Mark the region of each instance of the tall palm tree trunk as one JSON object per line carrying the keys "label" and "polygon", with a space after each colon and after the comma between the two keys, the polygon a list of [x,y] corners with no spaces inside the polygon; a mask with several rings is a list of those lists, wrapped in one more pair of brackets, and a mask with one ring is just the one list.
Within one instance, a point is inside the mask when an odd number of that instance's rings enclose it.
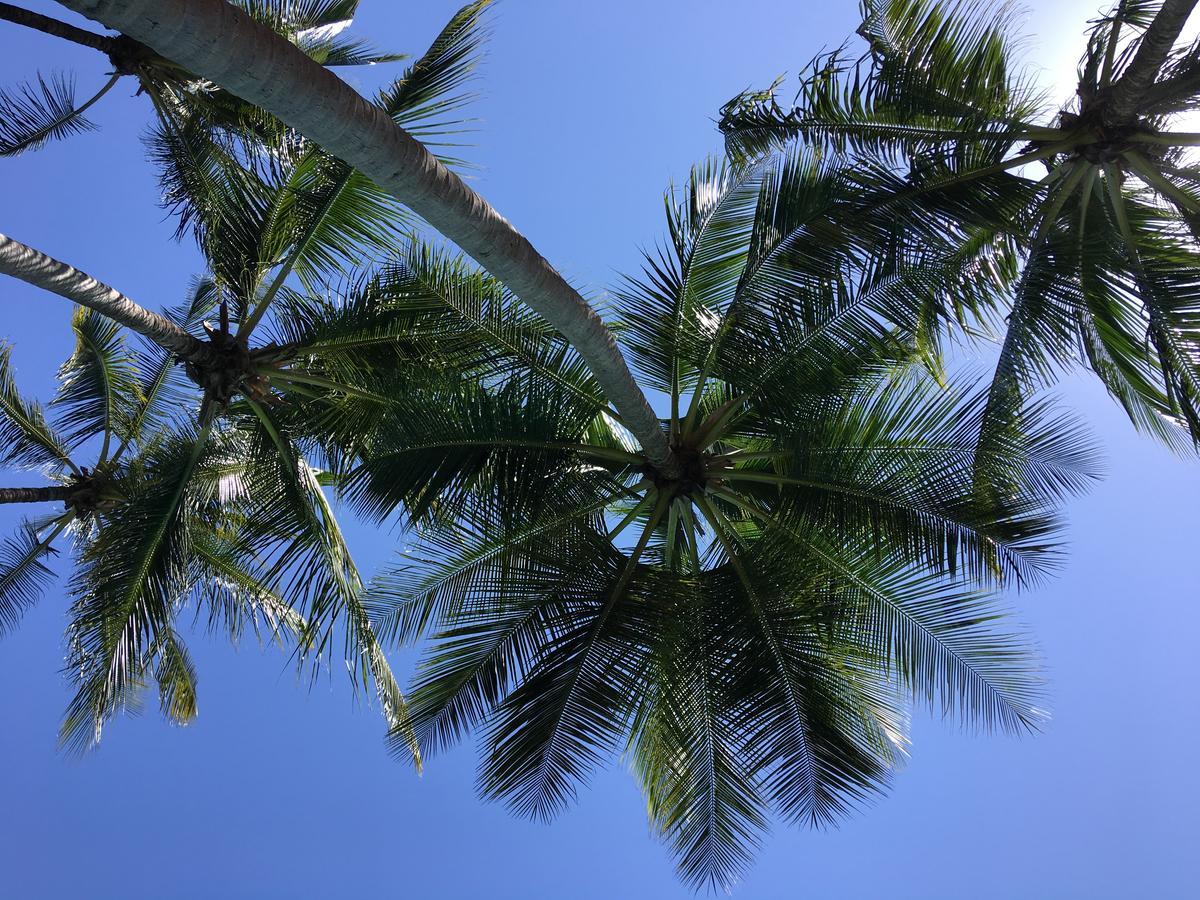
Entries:
{"label": "tall palm tree trunk", "polygon": [[105,35],[99,35],[47,16],[21,8],[5,2],[0,2],[0,20],[8,21],[106,53],[113,52],[115,39]]}
{"label": "tall palm tree trunk", "polygon": [[631,432],[637,437],[652,464],[669,474],[678,468],[661,424],[635,380],[612,335],[598,315],[517,230],[392,119],[296,47],[223,0],[59,0],[64,5],[139,41],[164,57],[275,115],[329,152],[363,172],[459,246],[556,328],[580,354]]}
{"label": "tall palm tree trunk", "polygon": [[1134,118],[1143,99],[1154,84],[1197,1],[1193,0],[1164,0],[1163,5],[1141,38],[1137,51],[1117,82],[1113,86],[1112,96],[1105,111],[1105,118],[1111,124],[1117,125],[1126,123]]}
{"label": "tall palm tree trunk", "polygon": [[67,487],[46,487],[0,488],[0,504],[27,503],[59,501],[65,501],[70,497],[71,489]]}
{"label": "tall palm tree trunk", "polygon": [[199,361],[207,358],[208,346],[164,316],[146,309],[113,288],[66,264],[0,233],[0,274],[6,274],[51,292],[101,313],[151,340],[184,360]]}

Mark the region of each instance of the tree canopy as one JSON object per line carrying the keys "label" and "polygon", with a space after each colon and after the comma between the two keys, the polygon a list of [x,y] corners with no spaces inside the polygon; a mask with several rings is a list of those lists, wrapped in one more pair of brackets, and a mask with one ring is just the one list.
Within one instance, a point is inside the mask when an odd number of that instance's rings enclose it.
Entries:
{"label": "tree canopy", "polygon": [[[287,644],[300,667],[326,663],[338,635],[355,682],[375,692],[397,755],[421,762],[469,734],[481,735],[480,792],[543,819],[563,809],[596,766],[623,754],[686,884],[726,889],[745,871],[772,818],[815,826],[832,823],[884,789],[907,750],[910,709],[922,704],[982,729],[1035,730],[1045,718],[1039,658],[1006,613],[1005,591],[1040,582],[1062,560],[1060,507],[1098,476],[1097,450],[1085,427],[1042,391],[1066,365],[1086,363],[1139,427],[1184,452],[1200,444],[1200,351],[1197,344],[1198,137],[1174,126],[1200,99],[1197,47],[1174,47],[1193,2],[1124,0],[1090,29],[1075,100],[1053,108],[1020,66],[1011,10],[975,0],[866,0],[862,58],[848,46],[818,56],[803,72],[795,106],[781,107],[772,88],[740,94],[720,112],[726,148],[665,196],[665,238],[614,290],[605,318],[452,170],[467,83],[482,44],[485,0],[466,5],[401,76],[368,103],[324,70],[400,59],[345,36],[357,0],[196,2],[174,32],[148,27],[144,5],[119,0],[65,3],[131,32],[102,36],[0,3],[0,17],[107,53],[115,72],[97,96],[77,104],[68,81],[43,78],[0,94],[0,156],[26,152],[93,126],[84,116],[119,77],[136,77],[154,112],[146,147],[179,239],[195,240],[206,265],[177,309],[157,313],[61,262],[0,234],[0,271],[75,301],[74,344],[48,408],[17,391],[8,347],[0,353],[0,430],[6,467],[38,474],[40,485],[0,489],[0,502],[63,504],[29,520],[0,547],[0,631],[10,631],[44,591],[58,546],[70,542],[67,672],[76,692],[63,721],[63,744],[83,750],[153,682],[167,717],[185,723],[197,714],[196,677],[179,621],[187,609],[235,640],[249,629]],[[402,529],[410,550],[373,578],[360,575],[337,514]],[[947,362],[947,340],[991,330],[1002,340],[993,376],[978,384]],[[417,644],[423,653],[407,697],[390,667],[388,650]],[[282,79],[328,104],[318,111],[261,83],[272,59]],[[206,27],[262,54],[215,59]]]}

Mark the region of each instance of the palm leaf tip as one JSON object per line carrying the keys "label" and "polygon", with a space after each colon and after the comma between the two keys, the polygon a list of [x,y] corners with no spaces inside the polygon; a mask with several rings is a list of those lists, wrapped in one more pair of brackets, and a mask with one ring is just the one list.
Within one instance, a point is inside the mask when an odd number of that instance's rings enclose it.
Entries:
{"label": "palm leaf tip", "polygon": [[160,708],[167,719],[178,725],[186,725],[193,721],[198,714],[196,686],[197,675],[189,653],[177,634],[172,630],[165,635],[158,651],[158,664],[154,671],[154,677],[159,686]]}
{"label": "palm leaf tip", "polygon": [[36,401],[25,398],[18,388],[11,357],[12,349],[9,344],[0,344],[0,440],[5,448],[0,454],[0,464],[30,468],[72,466],[65,441],[47,422],[42,406]]}
{"label": "palm leaf tip", "polygon": [[24,613],[37,602],[54,575],[44,561],[56,552],[52,546],[53,539],[62,530],[62,526],[43,537],[33,526],[25,523],[16,535],[5,539],[0,546],[0,638],[18,625]]}

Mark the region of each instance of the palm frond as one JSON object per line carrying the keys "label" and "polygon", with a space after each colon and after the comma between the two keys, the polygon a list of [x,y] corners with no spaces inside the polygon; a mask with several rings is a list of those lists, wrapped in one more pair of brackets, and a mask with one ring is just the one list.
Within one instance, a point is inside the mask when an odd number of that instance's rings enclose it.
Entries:
{"label": "palm frond", "polygon": [[75,103],[74,82],[61,75],[53,75],[49,81],[39,75],[36,84],[23,84],[14,89],[0,91],[0,157],[17,155],[25,151],[39,148],[49,141],[62,139],[95,129],[95,125],[83,115],[83,108]]}
{"label": "palm frond", "polygon": [[732,154],[753,157],[797,139],[845,154],[870,155],[903,162],[908,155],[959,153],[967,144],[992,156],[993,162],[1016,142],[1039,136],[1027,123],[1041,105],[1028,77],[1013,69],[1012,11],[1007,5],[969,0],[942,3],[935,0],[871,0],[863,3],[863,23],[857,32],[869,44],[869,64],[853,59],[846,46],[817,56],[802,73],[794,107],[784,110],[774,98],[779,82],[767,90],[741,93],[722,108],[720,125]]}
{"label": "palm frond", "polygon": [[206,610],[209,633],[223,632],[231,642],[238,642],[249,628],[260,641],[265,637],[275,642],[304,644],[311,629],[303,616],[259,578],[253,559],[253,547],[246,546],[249,542],[234,529],[214,530],[199,528],[194,535],[191,549],[195,572],[192,580],[199,586],[196,613],[197,620]]}
{"label": "palm frond", "polygon": [[[531,545],[574,533],[574,529],[593,523],[597,516],[620,499],[622,493],[602,494],[598,497],[590,495],[575,503],[563,498],[559,509],[535,511],[528,522],[518,526],[481,529],[466,523],[451,523],[425,533],[419,550],[404,552],[403,561],[372,579],[365,601],[381,640],[405,645],[418,642],[435,623],[449,621],[458,616],[464,605],[482,605],[499,585],[499,595],[511,601],[528,590],[518,586],[517,576],[529,562]],[[478,599],[472,599],[476,591],[481,593]]]}
{"label": "palm frond", "polygon": [[59,370],[59,389],[51,406],[57,412],[56,425],[69,445],[76,445],[89,438],[103,436],[104,444],[100,451],[100,462],[107,461],[111,438],[124,439],[131,436],[131,426],[136,416],[136,409],[143,401],[135,358],[126,345],[123,333],[117,323],[87,308],[78,307],[73,315],[72,324],[77,344],[72,355]]}
{"label": "palm frond", "polygon": [[423,55],[408,68],[398,81],[380,95],[377,102],[400,125],[424,143],[435,148],[453,146],[446,139],[464,128],[464,121],[453,116],[474,98],[461,90],[478,64],[478,53],[486,39],[486,32],[482,29],[483,15],[493,0],[474,0],[458,10]]}
{"label": "palm frond", "polygon": [[542,648],[531,667],[497,707],[489,724],[489,751],[480,772],[480,785],[487,796],[503,798],[516,813],[547,820],[574,797],[575,787],[599,760],[603,751],[614,749],[633,715],[635,701],[649,671],[648,635],[655,617],[649,604],[637,601],[642,554],[667,511],[670,498],[663,494],[656,500],[638,542],[627,557],[607,541],[590,556],[596,568],[572,571],[575,592],[566,607],[548,608]]}
{"label": "palm frond", "polygon": [[782,421],[771,445],[790,448],[792,454],[757,472],[753,466],[728,473],[731,480],[776,484],[777,508],[812,529],[832,528],[841,534],[871,536],[882,555],[894,554],[906,563],[986,583],[1011,579],[1020,584],[1035,582],[1054,566],[1059,554],[1057,508],[1065,498],[1088,489],[1097,471],[1094,445],[1077,422],[1063,419],[1048,402],[1028,407],[1020,429],[980,450],[979,436],[987,414],[985,394],[943,390],[926,379],[911,379],[816,410],[805,424]]}
{"label": "palm frond", "polygon": [[167,628],[159,639],[153,655],[158,660],[154,670],[154,678],[159,687],[160,707],[164,716],[175,724],[186,725],[197,717],[197,675],[189,653],[179,635],[173,629]]}
{"label": "palm frond", "polygon": [[[128,429],[130,438],[125,441],[125,447],[134,442],[140,444],[195,418],[201,394],[196,385],[185,378],[174,356],[157,345],[146,342],[135,354],[136,366],[141,378],[133,394],[141,399],[132,414]],[[200,331],[201,323],[220,303],[220,290],[211,279],[201,278],[193,281],[183,303],[163,313],[191,334]]]}
{"label": "palm frond", "polygon": [[137,704],[137,691],[144,682],[149,654],[170,628],[175,606],[190,587],[187,575],[190,535],[188,485],[206,453],[210,428],[202,428],[199,433],[177,435],[160,445],[146,461],[141,483],[129,485],[118,515],[109,516],[85,550],[71,586],[75,598],[71,610],[67,672],[78,688],[68,707],[60,733],[61,744],[80,753],[98,741],[105,722],[117,712]]}
{"label": "palm frond", "polygon": [[748,867],[768,825],[766,804],[758,778],[745,767],[741,754],[735,685],[729,673],[717,663],[734,643],[714,629],[711,612],[703,606],[684,606],[660,638],[653,692],[645,701],[634,726],[630,750],[631,767],[647,798],[652,825],[672,849],[680,876],[690,887],[729,890]]}
{"label": "palm frond", "polygon": [[12,347],[6,344],[0,344],[0,440],[5,445],[0,460],[3,465],[31,468],[50,466],[55,468],[72,467],[65,440],[56,434],[47,423],[41,405],[22,397],[17,387],[11,360]]}
{"label": "palm frond", "polygon": [[[372,682],[390,730],[407,730],[408,714],[405,701],[363,604],[363,586],[336,519],[310,466],[299,454],[279,420],[260,404],[247,400],[253,419],[245,421],[252,433],[252,463],[248,478],[255,488],[244,529],[257,540],[258,551],[267,562],[262,580],[287,599],[290,606],[304,611],[307,640],[319,653],[327,646],[336,621],[343,616],[347,635],[347,659],[356,683],[367,689]],[[411,750],[420,763],[415,743]]]}
{"label": "palm frond", "polygon": [[53,547],[53,541],[65,527],[64,523],[44,524],[40,527],[24,522],[15,535],[6,538],[0,546],[0,638],[18,625],[25,611],[37,603],[46,587],[54,577],[54,573],[44,562],[57,552]]}
{"label": "palm frond", "polygon": [[[379,425],[379,445],[349,477],[344,490],[359,512],[382,520],[401,507],[414,523],[439,516],[444,508],[459,518],[493,512],[518,522],[554,498],[567,498],[567,488],[595,496],[613,494],[638,458],[620,449],[580,443],[599,411],[556,384],[543,385],[518,382],[493,392],[465,386],[454,393],[404,397]],[[611,474],[601,466],[611,457],[618,474]]]}

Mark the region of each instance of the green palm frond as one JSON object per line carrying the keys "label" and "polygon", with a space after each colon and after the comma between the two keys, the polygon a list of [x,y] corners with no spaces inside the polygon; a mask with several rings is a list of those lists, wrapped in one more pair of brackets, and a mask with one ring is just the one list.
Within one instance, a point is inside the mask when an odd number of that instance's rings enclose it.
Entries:
{"label": "green palm frond", "polygon": [[1028,78],[1013,67],[1012,10],[1005,5],[973,0],[945,3],[930,0],[872,0],[863,3],[863,23],[857,32],[869,44],[869,63],[853,60],[846,47],[816,57],[802,73],[794,108],[785,111],[774,98],[778,82],[767,91],[747,92],[732,99],[722,110],[721,126],[731,152],[753,157],[796,138],[839,152],[903,159],[906,154],[945,153],[969,144],[1001,154],[1015,143],[1040,136],[1029,123],[1042,105]]}
{"label": "green palm frond", "polygon": [[1007,5],[978,0],[956,0],[947,4],[930,0],[865,0],[860,34],[868,43],[879,72],[880,100],[892,108],[920,111],[930,109],[978,120],[999,118],[996,111],[1006,111],[1011,119],[1036,110],[1035,97],[1028,82],[1015,66],[1014,9]]}
{"label": "green palm frond", "polygon": [[547,820],[573,798],[576,784],[596,765],[604,751],[615,749],[631,715],[649,663],[646,624],[654,615],[635,599],[642,557],[655,530],[666,514],[670,497],[659,495],[636,543],[627,557],[596,532],[584,533],[593,545],[591,554],[572,557],[566,582],[558,582],[550,596],[552,603],[544,608],[540,652],[488,719],[489,749],[480,771],[480,786],[487,796],[501,797],[519,814]]}
{"label": "green palm frond", "polygon": [[[359,262],[364,253],[384,254],[400,242],[407,215],[396,201],[359,172],[314,147],[298,159],[296,164],[279,172],[269,190],[274,197],[272,215],[263,223],[262,256],[268,264],[280,263],[271,283],[276,289],[293,272],[310,291],[320,286],[321,279]],[[270,302],[271,286],[262,301]]]}
{"label": "green palm frond", "polygon": [[190,537],[189,482],[206,454],[210,429],[206,426],[197,433],[181,434],[160,445],[145,462],[144,480],[129,487],[118,515],[111,515],[84,550],[72,584],[73,602],[69,632],[68,675],[77,686],[60,731],[61,744],[80,753],[99,740],[104,723],[117,712],[137,705],[137,692],[145,680],[145,664],[151,651],[166,636],[177,600],[186,594]]}
{"label": "green palm frond", "polygon": [[74,82],[61,75],[54,75],[48,81],[40,76],[36,84],[25,84],[13,89],[0,91],[0,157],[17,155],[27,150],[37,149],[48,141],[62,139],[94,129],[94,125],[83,114],[85,107],[75,103]]}
{"label": "green palm frond", "polygon": [[[642,279],[628,282],[620,297],[626,322],[621,338],[653,386],[670,392],[673,378],[693,390],[714,375],[749,393],[766,389],[777,399],[806,396],[815,384],[831,385],[860,371],[863,360],[876,360],[876,368],[920,354],[931,360],[939,345],[938,331],[950,322],[967,328],[989,321],[1003,304],[1015,264],[1012,243],[978,228],[970,232],[946,225],[944,213],[910,236],[896,228],[896,211],[864,202],[863,176],[822,163],[814,153],[801,149],[747,169],[741,177],[709,167],[698,169],[687,192],[694,198],[668,217],[676,253],[649,258]],[[698,210],[690,230],[678,224],[688,209]],[[703,286],[703,303],[696,302],[696,285]],[[697,204],[702,195],[711,206]]]}
{"label": "green palm frond", "polygon": [[269,26],[278,33],[296,33],[312,29],[349,27],[357,13],[360,0],[235,0],[235,4],[257,20]]}
{"label": "green palm frond", "polygon": [[273,214],[283,199],[279,186],[279,165],[266,159],[251,167],[240,157],[237,148],[226,141],[214,140],[204,121],[194,118],[181,121],[164,120],[155,125],[146,140],[150,156],[160,171],[164,205],[177,216],[177,238],[191,231],[204,253],[214,281],[233,306],[232,314],[238,322],[246,315],[250,298],[254,297],[265,273],[275,264],[281,249],[277,235],[270,232]]}
{"label": "green palm frond", "polygon": [[[1038,727],[1047,716],[1039,706],[1043,683],[1040,662],[1025,633],[1009,625],[1010,616],[994,597],[954,580],[932,579],[904,563],[880,558],[869,543],[855,540],[836,545],[820,534],[800,534],[785,522],[773,520],[755,509],[750,516],[768,528],[758,554],[772,566],[800,565],[811,570],[809,575],[830,585],[823,601],[836,616],[829,632],[844,644],[842,652],[857,655],[859,675],[884,673],[884,686],[894,677],[911,696],[944,715],[954,713],[967,726],[1020,731]],[[902,745],[903,722],[892,715],[879,718],[884,733],[898,750]]]}
{"label": "green palm frond", "polygon": [[301,614],[256,577],[255,567],[247,561],[254,557],[249,541],[235,529],[212,530],[199,528],[194,535],[191,547],[195,568],[193,582],[198,585],[199,595],[196,605],[196,619],[206,610],[209,633],[223,632],[232,642],[240,641],[248,627],[260,641],[265,636],[278,643],[304,643],[311,629]]}
{"label": "green palm frond", "polygon": [[69,446],[101,434],[105,440],[98,457],[101,464],[107,460],[112,438],[125,439],[132,437],[131,427],[136,417],[136,409],[143,401],[135,358],[126,345],[123,334],[116,323],[89,309],[78,307],[73,317],[72,325],[76,338],[75,351],[59,370],[59,389],[52,405],[57,413],[56,424]]}
{"label": "green palm frond", "polygon": [[[773,447],[791,451],[785,458],[729,472],[730,483],[762,484],[764,496],[774,493],[780,514],[803,522],[803,528],[873,538],[878,552],[927,569],[963,575],[981,583],[1014,579],[1018,584],[1036,582],[1056,562],[1056,544],[1050,537],[1060,528],[1055,509],[1067,497],[1088,489],[1096,467],[1094,448],[1078,424],[1061,418],[1048,403],[1029,409],[1021,430],[981,455],[977,445],[985,414],[985,395],[940,389],[925,379],[887,384],[875,393],[828,404],[804,423],[785,421],[764,426]],[[1004,490],[982,490],[981,479]]]}
{"label": "green palm frond", "polygon": [[510,529],[489,527],[495,522],[451,523],[425,533],[420,552],[404,552],[401,562],[373,578],[365,599],[381,640],[403,645],[416,644],[435,623],[455,617],[467,604],[486,611],[488,601],[514,599],[526,592],[516,581],[536,544],[569,536],[579,527],[593,525],[606,508],[616,505],[625,495],[624,489],[607,492],[575,491],[583,497],[570,497],[570,491],[562,491],[560,508],[534,514],[523,526]]}
{"label": "green palm frond", "polygon": [[[319,654],[328,643],[336,621],[343,617],[347,634],[347,659],[351,662],[355,683],[366,689],[372,682],[390,730],[407,731],[408,709],[363,603],[363,586],[335,517],[309,464],[298,453],[279,420],[260,404],[246,400],[255,421],[252,434],[250,482],[255,485],[244,533],[258,539],[260,556],[269,564],[262,579],[304,615],[307,624],[306,637]],[[420,764],[416,745],[411,750]]]}
{"label": "green palm frond", "polygon": [[590,561],[604,550],[587,531],[568,522],[560,528],[532,535],[528,538],[493,539],[499,548],[492,555],[486,535],[468,536],[468,546],[449,548],[457,557],[419,574],[407,573],[412,593],[399,597],[411,612],[403,625],[424,630],[429,617],[441,628],[433,637],[434,648],[422,662],[410,697],[413,726],[425,756],[451,745],[486,718],[526,670],[546,628],[548,606],[560,591],[569,592],[575,570],[563,571],[564,550]]}
{"label": "green palm frond", "polygon": [[400,125],[424,143],[435,148],[456,146],[446,139],[462,131],[466,123],[455,115],[473,99],[473,95],[462,90],[478,64],[478,56],[487,36],[483,27],[483,16],[493,0],[474,0],[457,11],[421,58],[414,62],[391,87],[382,92],[377,102]]}
{"label": "green palm frond", "polygon": [[[557,495],[568,485],[611,495],[620,476],[629,477],[638,461],[635,455],[615,447],[584,445],[581,440],[600,411],[557,386],[514,383],[492,393],[466,387],[450,395],[405,398],[378,426],[382,444],[348,477],[344,490],[359,512],[382,520],[401,507],[414,523],[442,515],[444,509],[461,518],[490,510],[516,521]],[[611,475],[605,466],[612,465],[617,472]]]}
{"label": "green palm frond", "polygon": [[54,573],[45,562],[58,552],[53,548],[53,541],[65,529],[65,523],[43,523],[39,526],[24,521],[15,535],[6,538],[0,546],[0,638],[18,625],[25,611],[37,603],[46,587],[54,577]]}
{"label": "green palm frond", "polygon": [[632,769],[646,795],[653,827],[673,849],[681,878],[692,887],[726,888],[747,870],[768,826],[767,808],[758,777],[743,764],[737,735],[740,731],[734,679],[714,663],[736,643],[715,630],[710,611],[703,606],[684,606],[659,638],[653,691],[643,703],[633,733],[629,754]]}
{"label": "green palm frond", "polygon": [[[272,284],[275,290],[292,271],[311,289],[319,276],[359,261],[364,247],[387,251],[400,242],[399,229],[407,216],[393,198],[360,173],[316,147],[310,147],[280,185],[284,202],[274,226],[291,248]],[[423,56],[375,100],[381,108],[422,141],[436,146],[441,138],[463,123],[442,118],[470,102],[471,96],[457,93],[476,65],[476,56],[481,43],[480,18],[490,0],[470,4],[457,12]]]}
{"label": "green palm frond", "polygon": [[179,635],[172,628],[167,628],[159,639],[151,655],[157,661],[154,667],[154,678],[159,687],[160,707],[164,716],[175,724],[186,725],[197,717],[197,674],[189,653]]}
{"label": "green palm frond", "polygon": [[895,673],[916,698],[943,715],[954,714],[966,724],[1017,732],[1039,728],[1048,717],[1042,705],[1044,678],[1039,660],[1024,633],[1002,629],[1008,613],[991,597],[952,585],[931,585],[907,572],[877,565],[864,568],[860,550],[857,562],[850,564],[859,572],[854,583],[860,597],[859,614],[850,620],[859,640],[890,660]]}
{"label": "green palm frond", "polygon": [[[833,216],[855,248],[880,255],[895,241],[942,244],[953,260],[970,246],[1000,249],[1001,278],[949,278],[930,303],[919,342],[936,351],[937,321],[954,322],[955,295],[982,285],[984,303],[970,302],[969,315],[996,322],[1002,294],[1012,295],[983,443],[1018,425],[1022,407],[1059,372],[1082,361],[1097,373],[1137,427],[1181,450],[1200,439],[1191,249],[1200,221],[1200,179],[1189,151],[1197,136],[1170,131],[1174,117],[1200,101],[1194,47],[1173,47],[1132,108],[1123,99],[1129,72],[1145,62],[1145,38],[1168,10],[1160,2],[1123,2],[1092,23],[1075,93],[1057,112],[1043,104],[1018,65],[1012,8],[973,0],[873,0],[865,3],[861,34],[869,46],[869,62],[851,63],[845,49],[818,58],[806,72],[794,109],[781,109],[772,90],[740,96],[723,110],[722,126],[734,157],[759,156],[796,140],[845,161],[852,196]],[[1045,177],[1030,175],[1033,163],[1046,166]]]}
{"label": "green palm frond", "polygon": [[0,347],[0,438],[5,446],[0,460],[3,465],[30,468],[49,466],[54,468],[73,467],[65,440],[54,432],[47,423],[42,407],[35,401],[26,400],[18,391],[11,361],[12,347],[3,343]]}
{"label": "green palm frond", "polygon": [[1106,179],[1114,221],[1123,243],[1123,254],[1131,280],[1136,286],[1145,311],[1149,337],[1159,364],[1163,383],[1173,414],[1185,423],[1194,440],[1200,443],[1200,291],[1197,287],[1197,276],[1200,272],[1200,253],[1189,238],[1171,232],[1171,224],[1154,208],[1137,202],[1126,196],[1116,175],[1110,171]]}
{"label": "green palm frond", "polygon": [[[143,444],[163,432],[172,430],[183,422],[193,420],[199,407],[195,383],[186,380],[173,355],[154,344],[147,343],[135,353],[135,365],[140,377],[134,394],[141,398],[130,420],[129,431],[133,442]],[[201,333],[201,322],[216,309],[220,301],[220,290],[210,278],[194,279],[184,303],[163,313],[190,333]]]}
{"label": "green palm frond", "polygon": [[[198,79],[162,60],[152,59],[138,72],[141,89],[151,97],[162,125],[169,127],[187,121],[198,123],[217,141],[245,141],[249,146],[277,151],[300,140],[298,135],[266,111],[245,102],[210,82]],[[403,55],[379,51],[366,41],[345,36],[343,32],[351,25],[358,5],[344,2],[316,3],[264,0],[239,0],[238,5],[252,17],[296,46],[316,62],[328,68],[367,66],[404,59]]]}
{"label": "green palm frond", "polygon": [[[162,117],[150,140],[151,151],[163,174],[165,204],[178,216],[180,234],[191,228],[211,261],[218,281],[235,293],[237,320],[243,321],[246,336],[257,324],[294,274],[310,293],[320,290],[331,275],[345,272],[368,254],[384,255],[402,242],[401,232],[408,214],[396,200],[350,166],[293,135],[275,140],[289,149],[267,158],[215,128],[205,116],[183,114]],[[470,97],[456,93],[473,69],[480,40],[479,23],[486,1],[460,9],[429,49],[377,102],[390,115],[428,140],[456,124],[441,117],[465,104]]]}
{"label": "green palm frond", "polygon": [[[586,404],[597,411],[604,405],[597,386],[578,357],[542,320],[530,315],[500,284],[465,265],[461,258],[409,241],[404,252],[362,281],[328,297],[313,297],[286,289],[279,294],[272,330],[277,342],[301,349],[294,362],[276,376],[281,385],[297,378],[307,386],[334,383],[346,386],[336,403],[308,403],[286,407],[305,412],[293,425],[304,435],[332,437],[350,461],[373,440],[380,423],[397,421],[383,406],[391,405],[415,422],[433,415],[443,393],[455,394],[463,383],[484,382],[493,387],[514,379],[538,379],[574,395],[573,405]],[[330,463],[340,453],[326,440],[319,441]]]}
{"label": "green palm frond", "polygon": [[670,245],[661,255],[646,257],[642,278],[629,281],[618,297],[623,313],[622,340],[640,371],[657,389],[669,391],[685,382],[694,383],[700,366],[694,365],[690,371],[678,371],[679,358],[703,356],[700,349],[712,338],[710,322],[720,314],[734,290],[745,264],[765,175],[761,166],[734,167],[712,158],[692,170],[688,181],[678,195],[673,191],[665,197]]}

